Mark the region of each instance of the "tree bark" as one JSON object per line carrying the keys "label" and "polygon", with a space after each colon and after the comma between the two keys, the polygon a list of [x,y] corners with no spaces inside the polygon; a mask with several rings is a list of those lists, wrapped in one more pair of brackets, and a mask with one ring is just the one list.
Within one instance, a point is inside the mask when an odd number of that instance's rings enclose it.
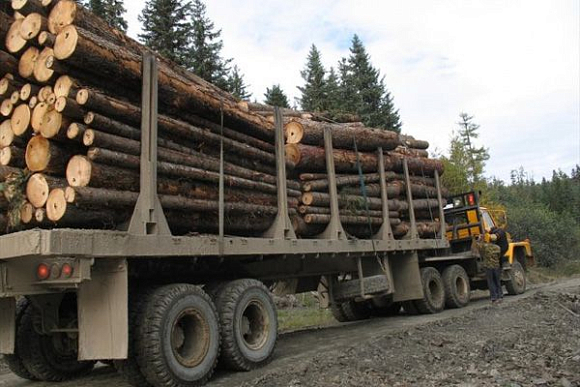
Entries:
{"label": "tree bark", "polygon": [[24,152],[23,148],[15,146],[11,146],[0,149],[0,165],[6,166],[10,166],[22,168],[25,166],[24,157]]}
{"label": "tree bark", "polygon": [[429,145],[430,144],[426,141],[420,140],[416,140],[414,137],[406,135],[401,135],[402,144],[410,148],[419,149],[424,149],[422,150],[428,149]]}
{"label": "tree bark", "polygon": [[[297,170],[320,171],[326,170],[325,153],[324,148],[298,144],[286,144],[286,156],[289,161],[295,165]],[[340,173],[357,173],[359,160],[362,172],[376,172],[378,163],[377,155],[373,153],[365,153],[359,152],[359,159],[354,151],[334,149],[333,153],[335,166],[335,170]],[[440,175],[443,171],[443,166],[440,160],[422,158],[404,157],[394,154],[386,154],[384,157],[385,165],[385,169],[389,171],[403,172],[403,158],[407,160],[410,172],[432,176],[436,169]]]}
{"label": "tree bark", "polygon": [[0,50],[0,63],[2,63],[2,66],[0,66],[0,76],[4,76],[7,74],[17,74],[19,69],[18,70],[19,61],[15,57],[8,53]]}
{"label": "tree bark", "polygon": [[[344,208],[340,210],[341,215],[346,215],[365,216],[369,215],[373,217],[382,217],[382,210],[371,210],[367,211],[363,209],[359,210],[352,210]],[[298,212],[301,214],[323,214],[327,215],[331,213],[329,207],[321,207],[301,205],[298,208]],[[400,216],[399,211],[389,211],[389,218],[399,218]]]}
{"label": "tree bark", "polygon": [[12,0],[12,6],[13,10],[25,16],[34,13],[39,13],[46,16],[46,9],[44,8],[39,0]]}
{"label": "tree bark", "polygon": [[53,48],[57,36],[47,31],[41,31],[39,35],[37,40],[39,45],[42,47],[48,47]]}
{"label": "tree bark", "polygon": [[305,144],[319,146],[324,146],[324,131],[327,127],[332,133],[333,148],[354,149],[354,143],[356,139],[357,150],[365,151],[376,151],[378,147],[382,147],[384,151],[395,149],[400,144],[399,135],[395,132],[385,130],[362,127],[356,127],[299,119],[293,119],[285,125],[286,138],[288,143],[293,144]]}

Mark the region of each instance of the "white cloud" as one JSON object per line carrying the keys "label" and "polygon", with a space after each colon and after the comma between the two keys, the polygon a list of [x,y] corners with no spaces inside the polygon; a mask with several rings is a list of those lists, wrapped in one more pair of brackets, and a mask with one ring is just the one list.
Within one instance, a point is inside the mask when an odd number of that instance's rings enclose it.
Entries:
{"label": "white cloud", "polygon": [[[488,163],[487,174],[508,180],[510,170],[523,166],[536,179],[550,176],[552,169],[562,168],[567,174],[580,160],[580,4],[577,0],[515,0],[507,2],[500,0],[462,1],[458,0],[372,1],[257,1],[207,0],[208,15],[223,32],[224,56],[233,57],[242,70],[255,98],[261,100],[267,86],[277,83],[293,98],[298,96],[296,86],[302,83],[300,75],[309,47],[313,43],[321,49],[325,66],[334,66],[340,58],[347,55],[352,33],[361,36],[376,66],[380,68],[404,122],[404,131],[431,142],[433,148],[445,150],[460,110],[473,114],[481,127],[480,141],[490,148],[492,158]],[[126,0],[131,34],[135,37],[139,28],[137,17],[143,5],[142,1]]]}

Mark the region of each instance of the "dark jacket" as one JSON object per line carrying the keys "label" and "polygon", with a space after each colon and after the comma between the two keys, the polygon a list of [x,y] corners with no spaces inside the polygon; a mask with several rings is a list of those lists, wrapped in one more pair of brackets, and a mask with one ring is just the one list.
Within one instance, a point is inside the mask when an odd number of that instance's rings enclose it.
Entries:
{"label": "dark jacket", "polygon": [[490,230],[492,234],[496,235],[497,239],[494,243],[498,246],[500,247],[500,256],[503,257],[507,251],[509,247],[509,241],[508,243],[507,233],[503,229],[496,227],[495,227]]}

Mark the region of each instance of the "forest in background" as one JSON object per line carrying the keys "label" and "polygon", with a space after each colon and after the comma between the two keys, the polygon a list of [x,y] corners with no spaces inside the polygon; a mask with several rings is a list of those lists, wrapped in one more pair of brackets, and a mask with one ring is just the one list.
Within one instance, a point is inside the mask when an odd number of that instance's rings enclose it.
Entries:
{"label": "forest in background", "polygon": [[[485,178],[485,164],[489,157],[489,150],[483,145],[478,145],[479,127],[468,113],[460,113],[458,124],[447,151],[438,155],[445,163],[444,185],[454,194],[474,189],[481,192],[482,203],[493,210],[507,211],[507,229],[517,241],[530,238],[538,264],[554,268],[568,261],[579,259],[580,245],[580,169],[578,165],[571,171],[554,170],[551,178],[537,181],[521,168],[512,170],[510,181],[504,182],[495,178]],[[267,104],[316,112],[329,112],[333,114],[354,113],[368,126],[401,132],[402,124],[398,110],[379,70],[374,67],[363,43],[356,34],[351,40],[350,55],[340,60],[335,67],[325,69],[321,61],[322,54],[313,43],[301,74],[305,84],[298,86],[300,97],[295,101],[290,101],[280,85],[274,84],[265,91],[263,101]],[[147,0],[139,18],[143,31],[138,38],[146,45],[241,99],[257,99],[250,94],[241,69],[234,62],[234,58],[223,58],[221,32],[207,16],[204,3],[200,0]],[[127,23],[123,16],[125,12],[123,0],[78,0],[115,27],[126,32]]]}

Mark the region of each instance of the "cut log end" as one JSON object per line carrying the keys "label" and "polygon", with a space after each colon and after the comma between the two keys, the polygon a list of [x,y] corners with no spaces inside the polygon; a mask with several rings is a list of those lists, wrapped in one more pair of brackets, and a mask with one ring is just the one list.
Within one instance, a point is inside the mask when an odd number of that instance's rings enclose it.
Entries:
{"label": "cut log end", "polygon": [[30,177],[27,183],[26,188],[26,194],[28,199],[33,206],[38,208],[43,207],[46,203],[48,199],[50,188],[48,183],[44,175],[40,173],[36,173]]}
{"label": "cut log end", "polygon": [[69,186],[64,189],[65,195],[65,199],[67,202],[68,203],[74,203],[76,199],[76,192],[74,188]]}
{"label": "cut log end", "polygon": [[63,115],[55,110],[50,110],[44,115],[40,129],[40,134],[46,138],[52,138],[56,136],[60,131],[63,125]]}
{"label": "cut log end", "polygon": [[20,99],[20,95],[19,91],[15,91],[11,94],[10,99],[10,101],[13,105],[14,106],[17,104]]}
{"label": "cut log end", "polygon": [[5,117],[9,117],[11,114],[13,110],[14,105],[13,104],[10,100],[9,98],[4,100],[3,100],[1,104],[0,105],[0,114]]}
{"label": "cut log end", "polygon": [[83,139],[83,144],[86,146],[92,146],[94,142],[95,138],[95,133],[93,130],[89,129],[88,129],[84,132]]}
{"label": "cut log end", "polygon": [[311,206],[314,201],[313,193],[307,192],[301,196],[301,201],[304,205]]}
{"label": "cut log end", "polygon": [[297,144],[286,144],[285,146],[286,160],[288,161],[294,165],[296,165],[300,162],[301,158],[301,154],[299,148],[295,145]]}
{"label": "cut log end", "polygon": [[31,222],[34,215],[34,207],[31,203],[27,202],[25,202],[20,208],[20,219],[22,223],[27,224]]}
{"label": "cut log end", "polygon": [[32,92],[32,85],[29,83],[23,86],[20,91],[20,99],[23,101],[28,101],[31,96]]}
{"label": "cut log end", "polygon": [[76,102],[80,105],[84,105],[88,102],[89,96],[89,90],[87,89],[83,89],[79,90],[76,96]]}
{"label": "cut log end", "polygon": [[73,55],[76,49],[79,37],[78,32],[75,26],[69,25],[63,29],[58,34],[55,41],[54,47],[54,51],[55,55],[58,60],[63,60],[68,58]]}
{"label": "cut log end", "polygon": [[32,96],[28,104],[29,107],[32,111],[35,108],[39,101],[37,96]]}
{"label": "cut log end", "polygon": [[39,133],[42,127],[43,122],[45,116],[47,112],[53,110],[53,107],[45,102],[37,103],[32,112],[31,125],[35,133]]}
{"label": "cut log end", "polygon": [[41,88],[38,94],[39,100],[42,102],[46,102],[46,101],[48,98],[53,92],[52,86],[48,85]]}
{"label": "cut log end", "polygon": [[86,129],[87,128],[83,125],[78,123],[71,123],[67,129],[67,138],[71,139],[76,139],[81,138],[82,135],[84,138],[84,133]]}
{"label": "cut log end", "polygon": [[12,159],[12,148],[10,147],[5,147],[0,149],[0,165],[5,166],[9,166]]}
{"label": "cut log end", "polygon": [[61,75],[57,80],[54,86],[54,93],[57,98],[64,97],[72,97],[71,93],[72,89],[76,82],[70,77],[66,75]]}
{"label": "cut log end", "polygon": [[65,198],[65,193],[64,189],[58,188],[51,190],[46,205],[46,215],[49,220],[56,222],[63,218],[66,212],[67,208],[67,202]]}
{"label": "cut log end", "polygon": [[16,19],[12,24],[6,36],[5,46],[9,53],[17,53],[23,49],[27,45],[27,40],[23,38],[20,33],[21,26],[24,19]]}
{"label": "cut log end", "polygon": [[295,144],[300,143],[304,135],[304,129],[303,125],[298,122],[292,121],[285,125],[285,129],[286,141],[289,144]]}
{"label": "cut log end", "polygon": [[84,117],[84,123],[87,125],[89,125],[94,122],[95,116],[94,112],[88,112]]}
{"label": "cut log end", "polygon": [[61,0],[53,7],[50,13],[48,20],[48,27],[50,32],[54,34],[58,34],[65,28],[70,25],[74,23],[76,15],[77,9],[77,5],[74,1],[66,0]]}
{"label": "cut log end", "polygon": [[67,166],[66,172],[66,176],[68,184],[72,187],[84,187],[88,186],[91,178],[92,170],[92,164],[85,156],[77,155],[71,158]]}
{"label": "cut log end", "polygon": [[43,223],[46,218],[46,210],[43,208],[37,208],[34,213],[34,218],[37,223]]}
{"label": "cut log end", "polygon": [[47,31],[42,31],[38,36],[38,44],[43,47],[53,47],[56,39],[56,36]]}
{"label": "cut log end", "polygon": [[35,136],[28,142],[25,155],[26,165],[30,171],[37,172],[44,171],[47,167],[49,163],[50,159],[50,147],[49,140],[41,136]]}
{"label": "cut log end", "polygon": [[34,65],[33,75],[36,80],[42,83],[48,82],[52,78],[54,74],[54,70],[52,69],[54,60],[54,53],[53,49],[49,47],[45,47],[40,53]]}
{"label": "cut log end", "polygon": [[7,147],[11,145],[14,139],[14,132],[12,131],[11,124],[11,120],[9,119],[0,124],[0,147]]}
{"label": "cut log end", "polygon": [[36,38],[43,28],[46,28],[46,19],[41,14],[37,13],[31,13],[26,16],[21,26],[20,32],[22,37],[27,40],[30,40]]}
{"label": "cut log end", "polygon": [[29,78],[33,76],[35,63],[38,59],[40,52],[37,47],[30,47],[25,50],[20,59],[18,65],[18,71],[20,76],[24,78]]}

